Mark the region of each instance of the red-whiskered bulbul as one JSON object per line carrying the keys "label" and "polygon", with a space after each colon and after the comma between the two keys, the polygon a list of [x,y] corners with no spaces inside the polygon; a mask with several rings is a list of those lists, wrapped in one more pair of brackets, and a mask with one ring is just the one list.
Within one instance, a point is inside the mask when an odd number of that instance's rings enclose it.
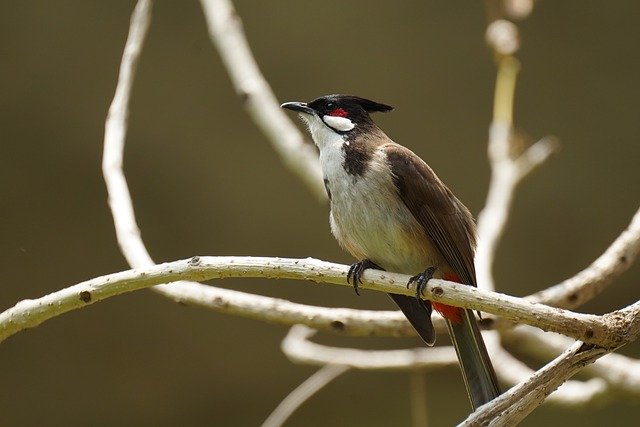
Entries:
{"label": "red-whiskered bulbul", "polygon": [[331,231],[342,247],[360,261],[352,265],[347,276],[357,292],[364,270],[371,268],[414,275],[407,285],[416,284],[416,297],[389,294],[428,346],[435,343],[435,333],[431,320],[432,305],[445,319],[458,356],[469,396],[474,409],[500,395],[497,379],[472,310],[454,307],[421,299],[427,282],[433,277],[476,286],[474,260],[475,242],[475,223],[469,211],[453,194],[422,159],[408,149],[393,142],[371,119],[370,113],[392,111],[391,106],[351,95],[328,95],[309,102],[286,102],[281,107],[298,112],[306,124],[319,151],[325,186],[331,204],[330,221]]}

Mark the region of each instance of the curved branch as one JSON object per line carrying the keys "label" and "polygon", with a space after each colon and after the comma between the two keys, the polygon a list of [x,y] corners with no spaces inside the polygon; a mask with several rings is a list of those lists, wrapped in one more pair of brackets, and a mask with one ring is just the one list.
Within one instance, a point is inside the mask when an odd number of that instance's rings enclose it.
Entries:
{"label": "curved branch", "polygon": [[[604,380],[610,386],[617,390],[633,395],[640,395],[640,360],[634,359],[618,354],[611,353],[605,356],[585,369],[584,373],[594,377],[600,381]],[[520,351],[542,359],[554,357],[572,343],[572,339],[556,334],[539,334],[537,330],[523,325],[503,333],[503,340],[510,347],[516,347]],[[589,401],[599,396],[594,394]]]}
{"label": "curved branch", "polygon": [[105,134],[103,152],[102,170],[107,188],[109,205],[113,216],[118,243],[130,266],[135,267],[151,266],[155,264],[149,255],[141,238],[123,168],[123,157],[125,140],[128,124],[130,95],[138,62],[150,23],[152,2],[148,0],[139,0],[132,15],[128,37],[126,42],[114,97],[109,109],[105,125]]}
{"label": "curved branch", "polygon": [[[131,198],[123,168],[124,145],[128,126],[129,101],[137,65],[150,21],[152,1],[140,0],[132,15],[129,32],[123,55],[115,94],[106,121],[102,168],[118,243],[125,258],[131,267],[149,267],[155,265],[144,244],[136,220]],[[381,314],[378,321],[365,325],[358,321],[360,314],[356,311],[327,313],[325,309],[234,291],[215,288],[194,282],[180,282],[175,284],[153,287],[154,291],[170,299],[223,311],[264,318],[263,307],[275,307],[280,310],[274,313],[283,313],[287,324],[307,322],[317,328],[337,331],[345,329],[349,333],[368,335],[382,334],[403,335],[411,333],[407,322],[394,313]],[[229,14],[231,9],[217,10],[211,7],[214,3],[205,3],[205,11],[215,17],[217,12]],[[247,44],[242,33],[233,36],[239,46]],[[301,143],[296,146],[289,144],[292,153],[301,151]],[[242,52],[253,62],[246,45]],[[41,320],[24,327],[36,326]],[[288,152],[283,145],[280,151]],[[283,321],[280,317],[272,321]],[[61,313],[77,307],[73,306]],[[16,332],[9,332],[5,337]],[[262,95],[255,99],[263,99]],[[255,72],[260,73],[255,66]]]}
{"label": "curved branch", "polygon": [[240,18],[235,11],[231,2],[227,0],[201,0],[211,40],[218,50],[236,91],[253,121],[267,138],[287,168],[296,174],[307,186],[317,199],[324,202],[327,198],[324,186],[317,153],[311,144],[305,142],[305,138],[280,107],[268,83],[260,71],[245,37]]}
{"label": "curved branch", "polygon": [[[311,259],[297,259],[254,257],[194,257],[188,260],[175,261],[141,269],[130,270],[93,279],[53,293],[35,300],[25,300],[0,314],[0,340],[23,329],[35,326],[43,321],[63,313],[112,296],[163,283],[186,279],[199,280],[234,277],[253,277],[303,280],[347,286],[346,277],[348,266]],[[588,315],[531,303],[522,299],[442,280],[431,279],[425,289],[425,295],[431,300],[461,307],[484,311],[547,330],[560,333],[608,348],[614,348],[635,339],[638,335],[640,302],[619,311],[602,316]],[[405,287],[410,276],[368,269],[363,276],[362,289],[370,289],[387,293],[414,295],[415,290]],[[276,311],[255,309],[254,314],[271,321],[278,318],[281,323],[291,322],[291,318],[284,318]],[[208,286],[191,283],[200,299],[207,291]],[[178,283],[159,287],[160,292],[169,287],[172,293],[187,285]],[[238,312],[237,305],[226,305],[222,299],[219,304],[228,312]],[[241,298],[256,297],[239,293]],[[377,312],[373,312],[372,320],[378,317]]]}
{"label": "curved branch", "polygon": [[[189,281],[179,280],[185,278],[200,279],[214,277],[193,272],[189,274],[189,261],[185,260],[102,276],[68,287],[37,299],[23,300],[0,314],[0,342],[17,332],[37,326],[43,322],[72,310],[78,309],[110,297],[156,285],[152,289],[177,302],[203,307],[226,313],[285,325],[304,324],[323,331],[355,336],[414,336],[415,332],[400,311],[379,311],[342,308],[327,308],[294,303],[286,300],[224,289]],[[237,277],[248,277],[242,263],[234,263],[233,258],[228,258],[236,268]],[[293,260],[294,264],[299,264],[301,269],[310,268],[305,260]],[[218,274],[218,277],[234,277],[233,272]],[[172,281],[177,281],[168,285],[158,285]],[[443,322],[437,322],[443,331]]]}
{"label": "curved branch", "polygon": [[[177,302],[263,321],[285,325],[303,324],[321,331],[351,336],[377,336],[398,337],[415,336],[415,331],[400,311],[381,311],[320,307],[296,303],[283,299],[251,294],[191,282],[181,281],[178,286],[172,286],[167,297]],[[445,329],[444,321],[433,322],[439,331],[444,333]],[[162,285],[153,289],[162,291],[166,285]]]}
{"label": "curved branch", "polygon": [[[337,363],[364,370],[412,370],[435,369],[447,366],[455,366],[458,362],[452,347],[420,348],[399,350],[371,351],[330,347],[313,343],[307,340],[317,331],[302,325],[294,325],[281,344],[282,351],[294,362],[315,365]],[[595,368],[609,357],[622,356],[611,354],[598,361],[586,370],[595,370],[605,378],[593,378],[587,381],[568,380],[547,398],[547,402],[569,406],[585,405],[605,396],[609,390],[608,383],[615,378],[620,388],[628,392],[637,393],[640,383],[635,382],[637,375],[627,375],[626,378],[621,375],[622,369],[635,368],[634,362],[618,365],[608,372]],[[515,358],[501,346],[496,346],[492,356],[501,382],[512,386],[528,380],[535,374],[533,370]],[[525,345],[533,354],[538,353],[542,359],[554,358],[558,356],[548,351],[548,347],[556,347],[561,346],[560,353],[572,344],[574,340],[558,335],[541,335],[544,339],[559,338],[555,343],[548,343],[541,339],[539,334],[531,328],[527,328],[532,340],[526,340]],[[520,326],[516,331],[526,329]],[[534,345],[542,348],[531,349]]]}
{"label": "curved branch", "polygon": [[[609,389],[607,383],[600,378],[593,378],[587,381],[569,380],[547,397],[546,402],[569,406],[585,405],[605,395]],[[499,366],[497,372],[501,380],[511,385],[519,384],[527,380],[534,375],[535,371],[516,358],[502,346],[493,348],[492,358],[495,366]],[[531,353],[540,355],[540,360],[548,360],[554,358],[565,349],[571,346],[575,341],[567,337],[561,349],[554,354],[549,350],[547,345],[534,337],[546,337],[551,335],[542,333],[537,329],[529,328],[533,341],[540,347]],[[521,353],[524,348],[531,349],[528,340],[526,344],[517,348]],[[501,344],[504,344],[504,332],[501,336]],[[513,330],[506,331],[507,335],[511,335]],[[542,349],[544,353],[544,357],[540,354]],[[523,329],[520,327],[515,330]]]}
{"label": "curved branch", "polygon": [[364,350],[349,348],[330,347],[314,343],[307,340],[318,331],[303,325],[294,325],[281,344],[281,349],[286,356],[294,362],[314,365],[321,365],[336,364],[362,370],[400,370],[433,369],[449,366],[456,366],[458,362],[453,347],[443,347],[390,350]]}
{"label": "curved branch", "polygon": [[464,421],[460,426],[475,426],[479,425],[494,426],[511,426],[515,425],[541,404],[544,399],[557,388],[586,365],[592,363],[600,357],[607,354],[607,350],[598,347],[586,345],[578,341],[561,355],[531,376],[527,381],[521,383],[479,408]]}
{"label": "curved branch", "polygon": [[305,402],[312,396],[336,378],[349,370],[347,366],[331,364],[332,365],[325,365],[296,388],[284,399],[280,403],[264,422],[261,427],[279,427]]}
{"label": "curved branch", "polygon": [[[281,347],[284,354],[294,362],[315,365],[326,365],[335,363],[363,370],[426,370],[458,365],[457,358],[452,347],[421,348],[397,350],[376,351],[330,347],[313,343],[307,340],[317,332],[303,325],[294,325],[283,341]],[[599,377],[584,382],[568,380],[547,398],[547,402],[573,406],[584,405],[604,396],[609,390],[605,381]],[[492,354],[494,361],[499,368],[498,373],[502,382],[513,385],[529,380],[536,373],[498,345],[498,351]],[[563,342],[571,340],[567,338],[561,337]],[[544,354],[545,359],[550,354]],[[607,355],[609,357],[618,355]]]}
{"label": "curved branch", "polygon": [[603,254],[594,261],[591,265],[574,276],[556,285],[526,297],[529,301],[542,303],[553,306],[570,309],[580,306],[598,295],[618,277],[630,267],[637,257],[640,250],[640,209],[637,210],[627,229],[622,232]]}

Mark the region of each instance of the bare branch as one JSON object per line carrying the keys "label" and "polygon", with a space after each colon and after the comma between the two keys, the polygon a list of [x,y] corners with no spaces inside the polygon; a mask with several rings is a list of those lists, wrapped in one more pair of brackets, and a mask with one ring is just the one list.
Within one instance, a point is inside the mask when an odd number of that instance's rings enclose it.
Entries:
{"label": "bare branch", "polygon": [[511,426],[515,425],[541,404],[548,395],[586,365],[607,353],[604,349],[598,347],[586,345],[578,341],[560,356],[535,373],[532,377],[516,386],[479,408],[464,421],[460,426],[475,426],[479,425],[494,426]]}
{"label": "bare branch", "polygon": [[570,309],[580,306],[599,294],[632,265],[640,251],[640,208],[635,214],[626,230],[622,232],[605,252],[588,267],[572,277],[554,286],[548,288],[526,298],[533,302],[538,302],[553,306]]}
{"label": "bare branch", "polygon": [[[167,296],[177,302],[250,318],[285,325],[304,324],[317,330],[344,335],[357,336],[415,336],[415,331],[400,311],[381,311],[320,307],[296,303],[283,299],[251,294],[194,283],[181,281],[179,286],[172,286]],[[438,325],[441,332],[445,331],[444,322],[433,322]]]}
{"label": "bare branch", "polygon": [[349,367],[341,365],[329,364],[331,365],[325,365],[290,393],[276,408],[262,425],[262,427],[279,427],[305,402],[312,396],[336,378],[349,370]]}
{"label": "bare branch", "polygon": [[[531,377],[536,372],[521,361],[516,358],[502,346],[505,334],[511,338],[513,330],[500,331],[500,343],[491,342],[492,335],[483,334],[488,346],[490,345],[492,350],[491,356],[498,375],[502,383],[513,385],[521,383]],[[547,398],[548,402],[572,406],[589,403],[596,398],[601,397],[607,389],[607,384],[599,378],[595,378],[586,382],[569,380]],[[575,341],[566,337],[565,345],[557,352],[551,352],[544,342],[537,340],[532,341],[540,347],[544,347],[546,351],[542,351],[539,347],[533,354],[537,354],[540,360],[548,360],[554,358]],[[551,336],[533,327],[521,326],[515,330],[527,327],[535,337]],[[519,353],[530,346],[524,344],[518,348]]]}
{"label": "bare branch", "polygon": [[[605,380],[607,385],[625,393],[633,395],[640,395],[640,360],[633,359],[619,354],[608,354],[586,368],[583,372],[601,381]],[[572,343],[572,339],[556,334],[540,334],[537,329],[522,325],[504,333],[502,338],[508,347],[517,347],[520,351],[542,359],[554,357]],[[591,396],[584,396],[585,391],[584,387],[577,389],[582,392],[583,399],[578,399],[578,395],[571,399],[567,399],[566,404],[589,403],[597,398],[602,397],[602,393],[595,393]]]}
{"label": "bare branch", "polygon": [[[325,308],[293,303],[286,300],[256,295],[204,285],[194,282],[180,281],[169,285],[157,286],[153,289],[178,302],[204,307],[218,311],[286,325],[303,323],[318,329],[347,335],[366,336],[408,336],[416,334],[400,312],[380,311],[366,311],[343,308]],[[184,278],[190,261],[185,260],[117,273],[88,280],[34,300],[23,300],[0,314],[0,342],[19,331],[30,328],[59,315],[120,294]],[[309,265],[306,260],[296,260],[301,272],[306,268],[315,269],[315,265]],[[227,259],[241,272],[245,267],[232,258]],[[196,273],[188,278],[202,278],[213,277]],[[233,277],[228,272],[217,277]],[[270,270],[276,274],[281,267]]]}
{"label": "bare branch", "polygon": [[308,339],[316,333],[316,331],[303,325],[295,325],[288,333],[281,346],[282,350],[288,358],[295,362],[300,363],[316,365],[337,364],[363,370],[404,370],[425,369],[435,369],[447,366],[454,366],[458,363],[453,347],[420,348],[395,350],[364,350],[348,348],[341,348],[326,346],[310,342]]}
{"label": "bare branch", "polygon": [[287,168],[296,174],[307,186],[318,200],[323,202],[327,199],[317,154],[311,144],[305,142],[305,138],[280,107],[268,83],[263,76],[252,54],[242,28],[242,23],[231,2],[227,0],[201,0],[208,27],[211,40],[218,50],[236,91],[250,116],[263,133],[267,137]]}
{"label": "bare branch", "polygon": [[[136,220],[131,198],[123,168],[124,145],[128,126],[129,101],[137,64],[150,21],[152,1],[148,0],[139,0],[131,19],[129,34],[124,51],[115,95],[110,107],[105,127],[105,135],[102,167],[118,242],[122,252],[131,267],[149,267],[155,264],[145,247]],[[262,312],[261,308],[267,306],[276,306],[283,309],[288,318],[298,324],[298,319],[320,311],[315,307],[311,307],[309,311],[305,305],[293,305],[287,302],[240,292],[214,288],[193,282],[180,282],[171,285],[159,286],[152,289],[170,299],[230,312],[234,312],[250,316]],[[358,314],[346,313],[343,319],[339,316],[330,320],[325,317],[315,326],[330,329],[352,324],[351,317],[357,318]],[[291,152],[300,152],[299,146]],[[38,322],[29,326],[35,326]]]}
{"label": "bare branch", "polygon": [[636,396],[640,395],[640,360],[634,359],[618,354],[612,354],[607,355],[585,370],[589,374],[595,375],[601,378],[618,390]]}
{"label": "bare branch", "polygon": [[[422,348],[399,350],[375,351],[338,348],[316,344],[307,340],[317,332],[302,325],[295,325],[282,342],[282,351],[294,362],[320,366],[332,363],[340,363],[356,369],[371,370],[414,370],[435,369],[447,366],[456,366],[457,360],[452,347]],[[607,382],[600,378],[594,378],[585,382],[569,380],[548,397],[547,402],[572,406],[584,405],[605,397],[609,390]],[[498,372],[501,382],[512,385],[525,381],[534,375],[534,371],[515,358],[501,347],[497,346],[497,352],[491,355],[500,362]],[[570,339],[559,335],[541,334],[527,326],[531,340],[520,342],[520,349],[539,356],[544,359],[557,357],[548,348],[552,346],[566,348],[574,342]],[[604,377],[614,378],[620,388],[631,393],[638,393],[640,386],[640,382],[635,382],[639,375],[624,375],[623,371],[634,368],[639,362],[631,361],[608,372],[597,369],[597,373]],[[595,371],[596,366],[613,356],[625,358],[617,355],[608,355],[590,368]],[[555,337],[562,339],[550,344],[544,341]],[[520,326],[516,331],[526,329]]]}
{"label": "bare branch", "polygon": [[[345,279],[349,266],[310,259],[297,259],[254,257],[195,257],[188,260],[175,261],[141,269],[135,269],[96,278],[53,293],[35,300],[25,300],[0,314],[0,340],[63,313],[112,296],[163,283],[186,279],[199,280],[234,277],[253,277],[303,280],[349,286]],[[636,338],[640,331],[639,303],[616,312],[600,316],[576,313],[539,304],[535,304],[513,297],[442,280],[432,279],[425,288],[425,294],[429,299],[451,305],[479,310],[502,316],[513,321],[525,323],[550,331],[557,332],[609,348],[617,347]],[[410,276],[368,269],[363,276],[362,288],[396,294],[413,295],[415,291],[405,287]],[[202,298],[202,305],[208,305],[204,295],[211,287],[195,283],[160,287],[161,291],[169,287],[174,296],[183,295],[178,290],[191,286],[195,293],[194,298]],[[262,306],[253,307],[252,314],[266,320],[290,323],[291,319],[269,310]],[[210,308],[241,314],[237,308],[247,306],[239,302],[220,300]],[[237,293],[240,299],[249,298],[255,301],[255,295]],[[377,312],[370,312],[372,321],[378,317]],[[308,318],[299,323],[307,323]]]}
{"label": "bare branch", "polygon": [[152,0],[139,0],[132,15],[129,32],[122,59],[115,95],[110,107],[105,126],[105,133],[102,169],[109,196],[109,203],[113,215],[116,228],[117,239],[123,253],[132,267],[149,266],[154,264],[149,255],[141,239],[125,177],[122,169],[124,145],[128,125],[129,107],[129,99],[137,66],[151,18]]}
{"label": "bare branch", "polygon": [[515,189],[523,178],[546,160],[558,147],[552,138],[542,139],[515,158],[511,154],[512,115],[516,78],[519,68],[519,62],[510,56],[500,60],[494,100],[494,118],[490,128],[488,150],[492,173],[485,207],[478,216],[478,246],[475,260],[479,286],[485,289],[495,289],[492,271],[496,249],[505,228]]}

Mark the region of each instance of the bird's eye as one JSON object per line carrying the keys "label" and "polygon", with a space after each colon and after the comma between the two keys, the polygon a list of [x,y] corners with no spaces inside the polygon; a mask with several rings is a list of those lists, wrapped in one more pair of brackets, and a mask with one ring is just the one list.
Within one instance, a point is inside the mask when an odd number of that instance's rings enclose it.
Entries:
{"label": "bird's eye", "polygon": [[331,111],[335,106],[336,105],[332,102],[330,102],[326,104],[326,107],[327,111]]}

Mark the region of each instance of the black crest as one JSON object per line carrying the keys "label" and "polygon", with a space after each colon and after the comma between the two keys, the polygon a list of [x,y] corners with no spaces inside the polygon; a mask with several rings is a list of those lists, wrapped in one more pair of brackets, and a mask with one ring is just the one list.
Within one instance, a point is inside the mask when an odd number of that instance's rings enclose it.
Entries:
{"label": "black crest", "polygon": [[332,95],[329,97],[335,97],[346,103],[353,103],[359,105],[366,111],[370,113],[377,112],[388,112],[393,110],[393,107],[385,104],[380,103],[367,99],[356,96],[348,95]]}
{"label": "black crest", "polygon": [[348,118],[357,122],[368,117],[368,113],[379,112],[386,112],[391,111],[394,107],[367,99],[351,95],[336,94],[334,95],[329,95],[317,98],[307,105],[321,116],[326,114],[335,115],[337,110],[340,116]]}

